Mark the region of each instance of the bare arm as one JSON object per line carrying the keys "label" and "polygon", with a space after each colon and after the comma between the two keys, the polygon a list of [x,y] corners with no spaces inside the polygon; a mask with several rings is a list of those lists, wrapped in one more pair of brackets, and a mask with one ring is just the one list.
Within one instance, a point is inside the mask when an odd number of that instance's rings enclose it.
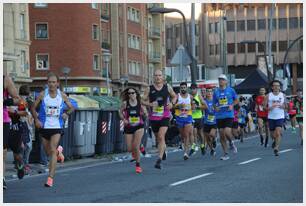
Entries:
{"label": "bare arm", "polygon": [[270,110],[270,108],[268,108],[268,102],[269,100],[268,95],[266,95],[264,101],[263,106],[266,110]]}
{"label": "bare arm", "polygon": [[36,110],[36,109],[42,100],[44,96],[44,91],[42,91],[31,107],[31,113],[33,117],[35,124],[37,128],[41,128],[42,126],[39,120],[38,121],[38,116]]}
{"label": "bare arm", "polygon": [[141,100],[141,104],[145,106],[152,107],[152,105],[149,101],[149,86],[144,92],[144,94]]}
{"label": "bare arm", "polygon": [[67,112],[65,113],[69,115],[74,111],[74,108],[70,101],[69,100],[66,94],[62,92],[62,97],[64,101],[68,107],[69,108]]}
{"label": "bare arm", "polygon": [[147,117],[148,117],[148,113],[146,107],[145,106],[141,106],[143,111],[144,116]]}
{"label": "bare arm", "polygon": [[19,95],[18,94],[17,90],[12,80],[9,76],[5,76],[4,83],[4,88],[7,89],[7,90],[9,94],[13,99],[13,101],[14,105],[18,105],[19,104],[21,99]]}
{"label": "bare arm", "polygon": [[173,89],[169,84],[168,87],[168,91],[170,95],[171,98],[171,102],[173,106],[177,101],[177,96]]}

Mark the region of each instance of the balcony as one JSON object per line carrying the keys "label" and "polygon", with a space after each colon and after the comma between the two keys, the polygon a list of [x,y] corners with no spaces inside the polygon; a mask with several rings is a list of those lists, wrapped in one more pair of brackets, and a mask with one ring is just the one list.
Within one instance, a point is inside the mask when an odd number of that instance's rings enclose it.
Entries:
{"label": "balcony", "polygon": [[161,34],[160,35],[161,31],[160,28],[156,27],[149,27],[148,32],[148,34],[149,38],[158,39],[160,38]]}
{"label": "balcony", "polygon": [[149,55],[149,62],[152,63],[159,63],[161,60],[161,56],[159,52],[150,52]]}
{"label": "balcony", "polygon": [[101,47],[102,49],[106,50],[110,50],[110,43],[106,42],[102,42]]}

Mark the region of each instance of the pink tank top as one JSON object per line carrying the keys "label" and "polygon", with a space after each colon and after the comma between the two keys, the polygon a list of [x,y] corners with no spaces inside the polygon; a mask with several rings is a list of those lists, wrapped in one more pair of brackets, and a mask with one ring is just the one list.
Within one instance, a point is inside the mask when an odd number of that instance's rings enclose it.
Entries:
{"label": "pink tank top", "polygon": [[[11,121],[11,119],[10,119],[7,106],[4,106],[3,109],[3,122],[6,123],[10,123]],[[4,90],[3,93],[3,97],[4,99],[8,98],[8,94],[7,90]]]}

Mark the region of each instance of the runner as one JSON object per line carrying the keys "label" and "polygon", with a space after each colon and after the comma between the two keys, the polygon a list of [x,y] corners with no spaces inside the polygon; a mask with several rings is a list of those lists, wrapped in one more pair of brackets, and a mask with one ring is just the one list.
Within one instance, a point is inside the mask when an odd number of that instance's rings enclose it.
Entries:
{"label": "runner", "polygon": [[299,126],[300,131],[301,145],[303,145],[303,91],[300,89],[297,90],[297,95],[294,99],[293,101],[294,105],[295,108],[297,112],[296,117],[297,122]]}
{"label": "runner", "polygon": [[[257,114],[258,130],[259,130],[260,140],[261,145],[264,145],[266,148],[268,145],[269,134],[268,123],[267,118],[268,112],[264,107],[264,103],[266,96],[266,89],[263,87],[262,86],[259,90],[259,94],[256,98],[256,101],[255,110]],[[263,135],[265,129],[265,140],[263,136]]]}
{"label": "runner", "polygon": [[189,144],[191,144],[190,137],[191,139],[192,133],[192,121],[193,123],[192,114],[192,109],[196,108],[195,107],[193,103],[193,99],[192,95],[188,94],[187,91],[187,84],[186,82],[182,82],[181,84],[180,82],[180,92],[178,95],[178,99],[177,104],[174,105],[176,119],[176,123],[180,133],[182,140],[183,138],[184,146],[184,160],[190,159],[189,158],[189,156],[187,152],[189,151]]}
{"label": "runner", "polygon": [[[68,115],[72,113],[74,109],[68,98],[65,93],[62,92],[58,89],[59,85],[59,78],[55,73],[50,72],[47,77],[47,82],[48,86],[45,90],[41,92],[39,96],[36,100],[31,109],[32,114],[35,122],[35,126],[40,130],[39,133],[42,138],[42,142],[45,150],[50,159],[49,166],[49,175],[45,184],[46,187],[52,187],[54,178],[57,160],[57,150],[63,129],[64,122],[68,117]],[[66,113],[63,113],[64,104],[65,102],[69,109]],[[39,117],[37,114],[36,109],[40,103]]]}
{"label": "runner", "polygon": [[217,127],[216,122],[215,111],[213,105],[213,92],[212,88],[208,88],[206,91],[206,98],[204,101],[204,109],[205,114],[203,120],[204,125],[203,126],[203,130],[206,142],[210,149],[210,154],[211,156],[215,156],[216,155],[214,142],[216,141]]}
{"label": "runner", "polygon": [[142,169],[140,166],[140,150],[139,150],[141,142],[144,132],[144,117],[142,116],[147,116],[145,107],[141,105],[141,98],[139,92],[134,88],[126,88],[122,94],[122,98],[123,102],[119,113],[120,117],[124,122],[124,130],[127,146],[128,152],[131,152],[132,156],[136,161],[136,173],[141,173]]}
{"label": "runner", "polygon": [[232,133],[235,139],[238,139],[239,138],[239,134],[238,127],[239,129],[238,120],[238,116],[239,110],[240,108],[238,104],[237,103],[234,107],[234,116],[233,120]]}
{"label": "runner", "polygon": [[293,103],[294,98],[292,97],[289,102],[288,105],[288,112],[292,128],[290,129],[292,129],[292,133],[294,133],[295,135],[296,131],[296,109],[294,107],[294,101]]}
{"label": "runner", "polygon": [[265,107],[267,108],[268,112],[268,117],[270,132],[271,132],[273,141],[272,146],[273,147],[275,156],[279,156],[279,149],[282,130],[283,125],[285,116],[284,112],[286,108],[286,99],[285,94],[280,91],[281,83],[279,80],[273,80],[271,83],[272,91],[266,96],[265,103]]}
{"label": "runner", "polygon": [[5,165],[7,153],[7,149],[9,148],[10,128],[11,123],[11,119],[9,116],[8,106],[11,106],[20,104],[21,99],[18,95],[18,93],[13,81],[6,73],[7,71],[4,67],[3,74],[4,72],[3,79],[3,172],[4,170],[3,179],[3,189],[7,189],[7,185],[5,179]]}
{"label": "runner", "polygon": [[[193,128],[193,132],[191,138],[191,142],[192,144],[189,156],[191,156],[195,151],[197,146],[196,145],[197,142],[201,142],[201,144],[200,146],[202,155],[205,155],[205,149],[206,143],[205,145],[205,140],[202,128],[203,128],[202,121],[202,115],[203,117],[202,111],[204,108],[203,104],[204,106],[203,98],[198,93],[197,88],[197,84],[191,84],[191,94],[194,98],[193,99],[193,103],[195,104],[195,108],[196,109],[192,110],[192,116],[194,123]],[[200,141],[196,141],[198,140],[198,137],[200,137]]]}
{"label": "runner", "polygon": [[240,142],[244,142],[243,141],[245,135],[245,131],[244,130],[246,126],[246,122],[245,118],[247,115],[246,111],[242,106],[241,108],[238,104],[238,133],[240,140]]}
{"label": "runner", "polygon": [[227,85],[227,77],[223,74],[221,74],[218,79],[219,81],[219,88],[215,90],[213,97],[213,101],[216,112],[216,116],[217,126],[219,130],[220,134],[220,139],[224,154],[221,158],[221,160],[228,160],[229,158],[227,150],[227,146],[226,141],[227,139],[230,143],[230,149],[235,153],[237,153],[237,149],[232,140],[232,130],[234,114],[234,110],[233,109],[234,105],[238,104],[238,100],[237,95],[234,89],[228,86]]}
{"label": "runner", "polygon": [[[164,83],[164,79],[163,77],[162,70],[158,69],[154,71],[154,84],[149,87],[149,88],[145,90],[142,101],[142,104],[149,107],[149,118],[152,129],[156,138],[156,141],[158,145],[159,157],[156,162],[155,168],[161,169],[161,160],[166,160],[166,152],[165,135],[167,131],[171,114],[170,109],[171,111],[174,101],[175,103],[177,98],[172,88],[172,87]],[[171,96],[171,102],[169,99]]]}

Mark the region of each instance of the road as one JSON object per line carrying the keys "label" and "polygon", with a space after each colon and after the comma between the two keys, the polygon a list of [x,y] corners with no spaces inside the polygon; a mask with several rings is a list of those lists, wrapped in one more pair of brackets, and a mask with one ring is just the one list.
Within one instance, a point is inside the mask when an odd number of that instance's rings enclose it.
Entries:
{"label": "road", "polygon": [[112,163],[104,163],[80,167],[76,167],[60,171],[56,175],[53,188],[42,187],[46,179],[46,174],[28,177],[21,180],[8,180],[8,189],[4,191],[3,202],[8,203],[36,203],[40,202],[47,203],[111,203],[115,202],[122,203],[142,202],[147,203],[171,203],[183,202],[194,203],[198,202],[204,203],[303,203],[303,149],[299,144],[298,137],[287,130],[282,139],[280,150],[280,156],[275,157],[270,146],[266,148],[259,145],[259,137],[248,138],[244,143],[236,142],[238,149],[238,154],[230,153],[230,159],[226,161],[220,160],[221,148],[218,144],[216,158],[209,155],[202,156],[199,151],[187,161],[183,161],[183,152],[179,151],[168,154],[168,158],[163,164],[162,170],[158,170],[153,167],[156,157],[142,159],[143,174],[134,173],[134,164],[127,161]]}

